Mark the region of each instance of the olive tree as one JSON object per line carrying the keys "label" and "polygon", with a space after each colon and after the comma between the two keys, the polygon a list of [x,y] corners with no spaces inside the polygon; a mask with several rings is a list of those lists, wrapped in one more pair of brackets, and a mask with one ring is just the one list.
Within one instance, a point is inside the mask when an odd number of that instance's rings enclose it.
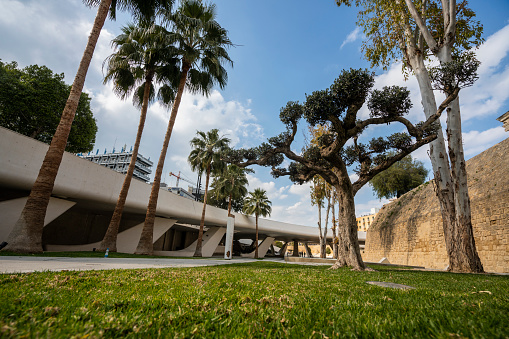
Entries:
{"label": "olive tree", "polygon": [[[254,164],[271,167],[273,177],[287,176],[295,183],[302,184],[311,180],[318,175],[335,188],[337,194],[339,227],[338,231],[339,245],[339,255],[334,267],[349,266],[356,270],[366,270],[361,257],[357,234],[354,195],[373,177],[418,148],[436,139],[438,130],[435,121],[459,92],[459,86],[455,86],[453,91],[439,107],[435,113],[425,121],[414,124],[404,117],[412,106],[407,89],[398,86],[386,87],[380,90],[372,90],[374,82],[374,74],[366,70],[351,70],[343,71],[328,89],[317,91],[307,96],[305,103],[289,102],[280,110],[280,120],[286,127],[286,131],[251,149],[230,150],[225,156],[226,160],[243,168]],[[330,124],[328,132],[317,138],[316,146],[312,144],[304,148],[300,154],[294,152],[291,148],[298,130],[298,123],[303,117],[310,126]],[[407,132],[398,132],[385,137],[375,137],[365,143],[360,141],[361,136],[368,126],[400,123]],[[366,102],[370,112],[369,119],[359,119],[359,111]],[[348,168],[354,168],[358,178],[352,182]],[[286,156],[291,161],[287,167],[281,166]]]}

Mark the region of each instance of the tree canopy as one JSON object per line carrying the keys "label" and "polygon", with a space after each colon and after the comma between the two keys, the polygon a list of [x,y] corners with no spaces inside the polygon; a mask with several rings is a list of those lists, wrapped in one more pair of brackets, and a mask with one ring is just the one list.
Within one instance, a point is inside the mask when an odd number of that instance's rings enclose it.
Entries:
{"label": "tree canopy", "polygon": [[[367,60],[371,62],[371,67],[380,66],[386,68],[394,61],[403,59],[404,67],[411,66],[408,60],[408,45],[413,44],[425,58],[434,53],[430,49],[436,49],[449,41],[448,27],[444,26],[443,1],[437,0],[414,1],[415,6],[404,0],[391,1],[383,0],[335,0],[338,5],[354,5],[360,8],[358,15],[358,25],[362,27],[367,39],[363,42],[362,49]],[[456,20],[453,50],[454,55],[458,55],[463,51],[468,50],[479,45],[484,41],[482,37],[483,28],[480,22],[476,20],[475,12],[469,8],[467,0],[462,0],[456,2]],[[430,47],[427,43],[423,32],[413,18],[408,5],[419,13],[424,25],[428,27],[429,35],[438,42]]]}
{"label": "tree canopy", "polygon": [[253,170],[239,167],[231,164],[224,168],[222,172],[214,177],[211,186],[210,196],[208,199],[208,204],[228,210],[229,214],[231,209],[236,212],[242,212],[244,204],[244,199],[248,192],[247,190],[248,180],[246,174],[254,172]]}
{"label": "tree canopy", "polygon": [[[248,149],[232,150],[225,156],[229,161],[243,167],[255,164],[271,167],[274,177],[287,176],[293,181],[300,184],[311,180],[318,175],[335,188],[340,206],[339,218],[342,222],[339,236],[342,242],[340,249],[342,262],[338,262],[338,266],[348,265],[360,270],[365,269],[360,253],[357,234],[354,197],[357,191],[373,177],[418,148],[436,139],[437,133],[435,122],[451,101],[455,99],[459,91],[459,86],[445,100],[434,115],[425,121],[414,125],[404,117],[411,108],[408,89],[396,86],[386,87],[380,90],[372,90],[375,75],[367,70],[344,70],[328,89],[316,91],[306,97],[305,103],[290,102],[280,111],[280,119],[286,126],[286,131],[255,148]],[[298,123],[303,117],[311,126],[330,125],[329,129],[298,154],[292,150],[291,146],[297,133]],[[395,133],[386,137],[375,137],[366,143],[362,143],[359,138],[369,125],[380,125],[400,122],[407,131]],[[362,120],[358,118],[358,112],[366,101],[370,114],[369,118]],[[352,184],[348,170],[349,166],[357,173],[358,179]],[[291,160],[288,166],[281,167],[285,156]]]}
{"label": "tree canopy", "polygon": [[[0,125],[11,130],[49,144],[51,141],[59,122],[70,91],[70,86],[63,81],[64,73],[57,74],[45,66],[31,65],[19,70],[17,62],[5,63],[0,61]],[[66,147],[66,151],[74,153],[87,152],[93,149],[97,130],[96,122],[90,107],[91,98],[86,93],[82,93],[79,101],[78,106]]]}
{"label": "tree canopy", "polygon": [[420,161],[412,159],[411,155],[409,155],[394,164],[385,171],[378,174],[374,177],[369,182],[379,199],[384,197],[387,198],[399,197],[424,183],[428,173],[428,171]]}

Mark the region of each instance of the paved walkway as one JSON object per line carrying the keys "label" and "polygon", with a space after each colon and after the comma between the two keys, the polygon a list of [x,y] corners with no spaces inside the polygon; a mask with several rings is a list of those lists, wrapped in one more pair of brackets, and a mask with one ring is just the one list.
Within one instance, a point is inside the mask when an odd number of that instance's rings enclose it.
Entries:
{"label": "paved walkway", "polygon": [[[240,263],[249,263],[257,260],[248,258],[235,258],[231,260],[226,260],[218,258],[190,259],[150,258],[82,258],[60,257],[38,257],[16,256],[0,256],[0,273],[25,273],[47,271],[101,270],[118,269],[162,268],[177,267],[193,267],[210,266]],[[265,260],[280,262],[284,262],[283,258],[266,258]]]}

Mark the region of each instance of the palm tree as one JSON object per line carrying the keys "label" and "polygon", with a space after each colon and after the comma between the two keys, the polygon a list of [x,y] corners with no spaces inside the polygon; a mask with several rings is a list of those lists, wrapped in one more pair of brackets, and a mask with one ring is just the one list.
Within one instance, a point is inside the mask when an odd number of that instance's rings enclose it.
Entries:
{"label": "palm tree", "polygon": [[247,190],[248,180],[246,174],[255,172],[251,169],[243,168],[230,164],[216,177],[214,179],[211,185],[215,196],[219,199],[228,199],[228,216],[231,216],[232,202],[234,200],[243,199],[247,194]]}
{"label": "palm tree", "polygon": [[177,89],[163,145],[156,170],[146,214],[143,231],[136,252],[140,254],[151,254],[153,250],[153,230],[161,177],[168,146],[184,89],[194,93],[199,92],[207,96],[215,83],[221,88],[226,86],[227,72],[221,65],[226,62],[232,63],[226,51],[227,47],[232,46],[226,32],[215,20],[216,14],[214,5],[204,5],[199,1],[184,1],[175,13],[165,11],[164,16],[170,31],[167,35],[168,42],[174,50],[177,62],[173,68],[169,68],[167,77],[172,80],[168,90],[171,94],[173,88]]}
{"label": "palm tree", "polygon": [[206,178],[204,199],[196,250],[195,249],[194,257],[202,257],[202,246],[203,232],[207,199],[209,181],[211,173],[218,173],[223,169],[225,164],[221,159],[221,155],[227,148],[230,141],[228,138],[219,135],[219,129],[213,129],[206,133],[201,131],[196,132],[198,136],[193,138],[190,143],[193,148],[188,158],[188,161],[193,171],[202,172],[206,172]]}
{"label": "palm tree", "polygon": [[271,201],[269,201],[265,190],[258,188],[253,192],[249,192],[249,196],[245,199],[244,206],[244,213],[251,215],[255,214],[256,223],[255,248],[255,258],[258,258],[258,219],[260,215],[264,217],[270,216],[271,212]]}
{"label": "palm tree", "polygon": [[163,8],[169,8],[174,0],[84,0],[85,4],[92,6],[99,6],[87,44],[81,60],[65,107],[62,114],[61,119],[42,164],[38,175],[20,217],[16,223],[8,238],[8,250],[18,252],[42,252],[42,233],[48,204],[63,155],[71,127],[82,91],[89,66],[102,28],[109,11],[111,19],[115,19],[117,7],[122,10],[129,10],[136,18],[149,18]]}
{"label": "palm tree", "polygon": [[[141,23],[137,26],[130,24],[122,28],[122,33],[111,42],[117,51],[106,59],[107,69],[104,82],[114,81],[114,92],[124,99],[134,93],[133,100],[136,106],[141,106],[140,120],[131,159],[117,202],[111,221],[99,249],[105,251],[108,247],[111,252],[116,252],[116,243],[120,222],[135,167],[149,102],[155,97],[154,84],[165,80],[165,76],[175,63],[171,48],[167,47],[164,37],[165,28],[148,22]],[[159,91],[158,96],[167,100],[168,91]]]}

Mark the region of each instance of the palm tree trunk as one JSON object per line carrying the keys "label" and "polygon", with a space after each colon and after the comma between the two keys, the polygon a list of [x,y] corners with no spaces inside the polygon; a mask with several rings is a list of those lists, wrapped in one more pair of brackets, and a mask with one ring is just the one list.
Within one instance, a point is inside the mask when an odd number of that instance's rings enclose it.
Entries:
{"label": "palm tree trunk", "polygon": [[195,252],[193,256],[196,257],[202,257],[202,249],[203,235],[206,207],[209,181],[211,168],[211,164],[209,163],[207,167],[206,182],[205,189],[204,200],[201,219],[200,223],[199,236],[198,234],[197,244]]}
{"label": "palm tree trunk", "polygon": [[255,217],[255,253],[254,258],[258,259],[258,240],[259,242],[258,235],[258,214],[256,214]]}
{"label": "palm tree trunk", "polygon": [[144,90],[144,95],[138,128],[135,142],[132,153],[130,162],[115,208],[109,225],[105,235],[99,247],[99,251],[105,251],[109,247],[109,251],[116,252],[117,248],[116,244],[119,227],[125,203],[133,176],[139,148],[146,118],[150,91],[153,75],[151,74],[147,74]]}
{"label": "palm tree trunk", "polygon": [[90,63],[102,28],[108,13],[112,0],[102,0],[99,7],[92,29],[66,104],[61,119],[45,157],[36,180],[20,217],[16,223],[8,238],[6,250],[23,253],[29,253],[42,252],[42,235],[47,208],[54,184],[63,156],[71,128]]}
{"label": "palm tree trunk", "polygon": [[153,255],[153,232],[161,178],[168,147],[172,132],[176,119],[183,92],[185,88],[186,81],[189,68],[184,65],[181,75],[177,95],[174,101],[163,145],[158,162],[149,200],[144,225],[135,254]]}

